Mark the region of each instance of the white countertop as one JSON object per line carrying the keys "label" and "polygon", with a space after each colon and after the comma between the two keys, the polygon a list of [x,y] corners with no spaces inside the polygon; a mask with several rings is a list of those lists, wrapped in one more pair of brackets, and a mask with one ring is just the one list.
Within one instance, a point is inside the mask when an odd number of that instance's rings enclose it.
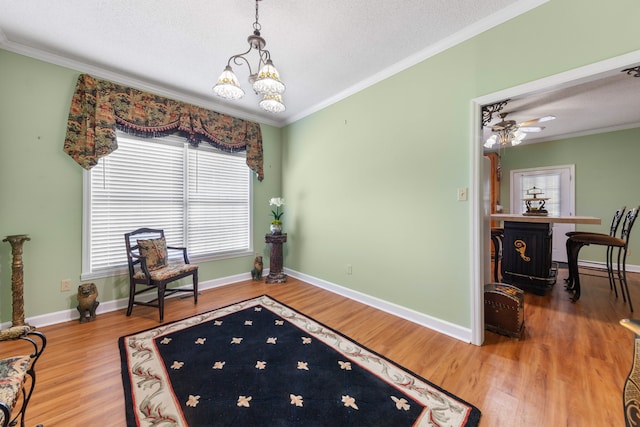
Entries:
{"label": "white countertop", "polygon": [[584,216],[528,216],[520,214],[513,214],[501,213],[499,214],[491,214],[491,219],[501,221],[525,222],[534,223],[562,223],[585,224],[590,224],[597,225],[601,224],[601,219],[596,217]]}

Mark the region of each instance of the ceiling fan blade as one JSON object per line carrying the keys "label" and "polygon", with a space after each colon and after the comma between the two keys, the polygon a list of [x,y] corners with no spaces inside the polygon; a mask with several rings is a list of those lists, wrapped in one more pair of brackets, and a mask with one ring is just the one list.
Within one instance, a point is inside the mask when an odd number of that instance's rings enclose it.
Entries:
{"label": "ceiling fan blade", "polygon": [[525,132],[541,132],[546,127],[536,126],[523,126],[518,128],[522,131]]}
{"label": "ceiling fan blade", "polygon": [[539,118],[526,121],[520,123],[517,125],[521,127],[525,126],[524,127],[534,124],[552,120],[556,119],[556,117],[552,115],[548,115],[548,116],[541,117]]}

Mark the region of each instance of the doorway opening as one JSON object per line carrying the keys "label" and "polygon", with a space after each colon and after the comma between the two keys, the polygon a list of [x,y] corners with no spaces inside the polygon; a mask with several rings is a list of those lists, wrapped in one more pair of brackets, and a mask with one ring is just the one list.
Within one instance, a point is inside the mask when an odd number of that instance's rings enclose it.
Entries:
{"label": "doorway opening", "polygon": [[485,272],[490,269],[490,252],[489,247],[484,238],[488,231],[489,223],[485,207],[485,202],[483,148],[483,120],[482,109],[484,105],[494,104],[511,98],[531,96],[540,92],[556,90],[573,86],[586,81],[595,81],[604,74],[620,70],[632,64],[640,62],[640,50],[630,53],[558,74],[532,82],[500,91],[472,100],[473,112],[473,135],[470,139],[471,147],[472,180],[471,187],[473,192],[472,205],[472,240],[471,263],[472,267],[471,294],[471,344],[482,345],[484,338],[484,314],[483,293]]}

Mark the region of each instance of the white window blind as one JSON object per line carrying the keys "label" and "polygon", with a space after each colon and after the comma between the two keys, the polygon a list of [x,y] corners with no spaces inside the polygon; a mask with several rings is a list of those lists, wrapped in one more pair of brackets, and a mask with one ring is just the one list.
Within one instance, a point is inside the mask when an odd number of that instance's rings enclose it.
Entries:
{"label": "white window blind", "polygon": [[203,147],[195,149],[177,138],[140,139],[118,132],[118,149],[100,160],[98,164],[85,174],[85,201],[83,249],[83,279],[101,276],[124,268],[126,264],[124,233],[143,227],[163,229],[169,246],[187,246],[190,258],[226,255],[251,252],[250,225],[250,193],[251,177],[243,155],[230,154]]}
{"label": "white window blind", "polygon": [[245,158],[216,155],[198,150],[188,150],[188,207],[188,239],[190,251],[195,254],[205,254],[209,252],[224,253],[248,247],[249,237],[249,195],[248,174]]}

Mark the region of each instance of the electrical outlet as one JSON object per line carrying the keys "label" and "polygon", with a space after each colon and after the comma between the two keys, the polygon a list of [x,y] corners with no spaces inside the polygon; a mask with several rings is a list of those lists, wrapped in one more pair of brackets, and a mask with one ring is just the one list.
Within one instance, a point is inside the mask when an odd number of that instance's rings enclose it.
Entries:
{"label": "electrical outlet", "polygon": [[60,291],[63,292],[70,291],[71,289],[72,281],[69,279],[63,279],[61,282]]}
{"label": "electrical outlet", "polygon": [[351,275],[352,273],[352,266],[351,264],[347,264],[346,269],[346,273],[347,275]]}
{"label": "electrical outlet", "polygon": [[466,201],[467,199],[467,195],[468,189],[466,188],[458,188],[457,193],[457,197],[458,201]]}

